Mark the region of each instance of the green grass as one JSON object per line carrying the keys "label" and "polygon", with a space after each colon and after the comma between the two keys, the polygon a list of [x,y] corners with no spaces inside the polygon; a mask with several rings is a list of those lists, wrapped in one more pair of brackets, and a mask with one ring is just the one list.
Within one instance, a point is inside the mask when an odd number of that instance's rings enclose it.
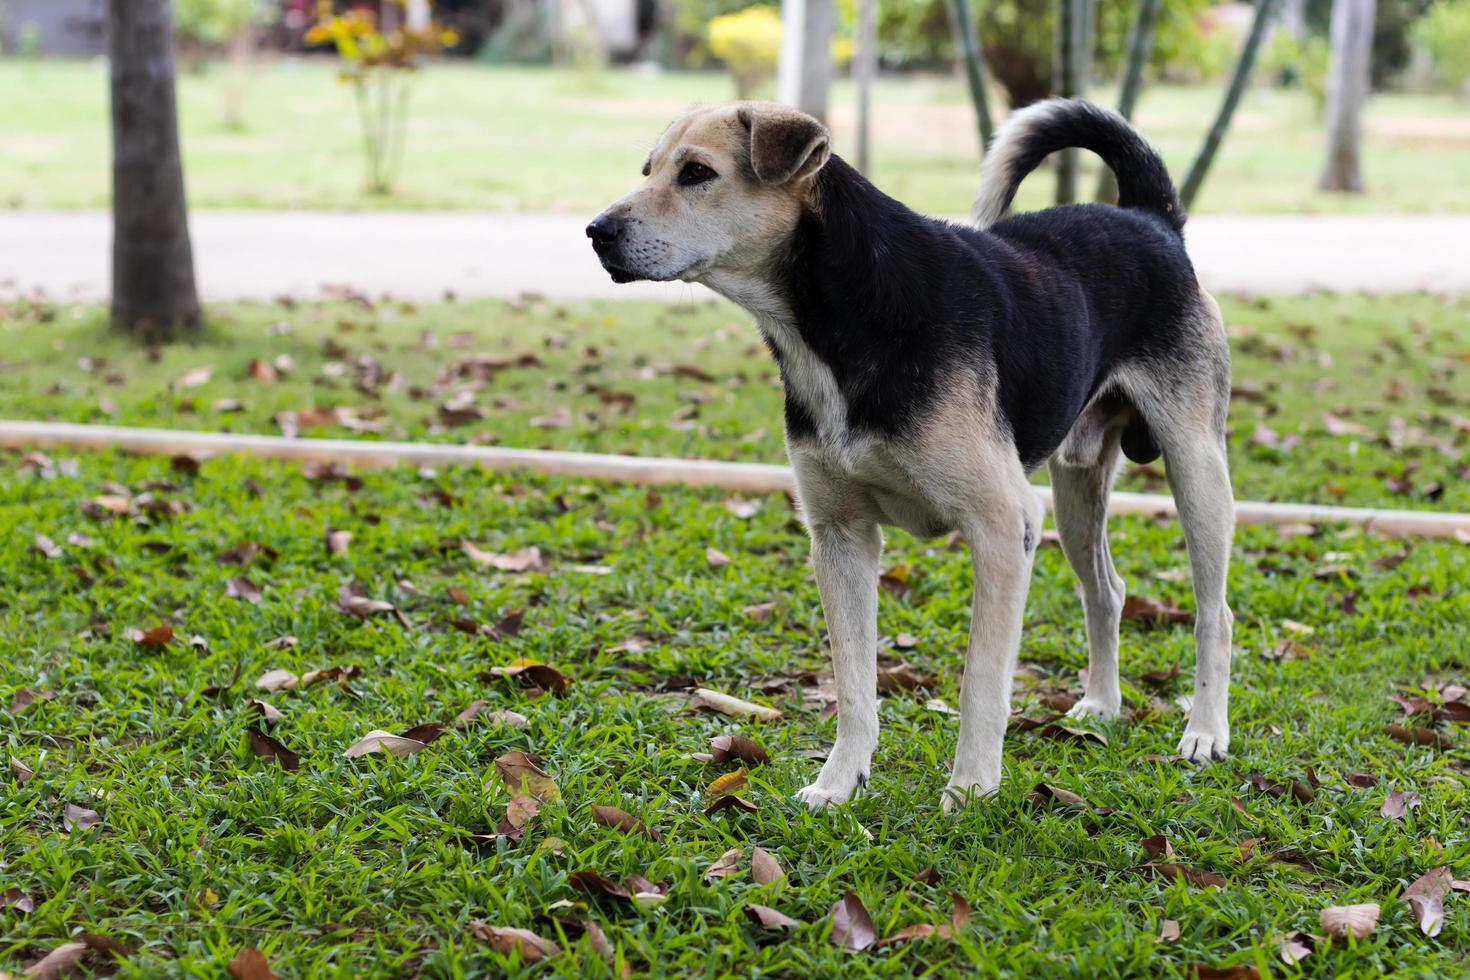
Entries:
{"label": "green grass", "polygon": [[[593,75],[526,68],[433,64],[418,78],[406,168],[396,194],[386,197],[363,194],[359,131],[350,89],[338,83],[329,62],[289,60],[258,66],[250,82],[244,131],[223,126],[224,68],[179,77],[179,97],[187,182],[192,206],[211,208],[451,208],[598,210],[634,185],[645,153],[668,120],[691,102],[728,100],[733,88],[724,75],[670,73],[655,78],[620,70]],[[1376,94],[1367,113],[1364,162],[1367,196],[1316,192],[1326,139],[1306,96],[1298,92],[1258,89],[1248,92],[1195,210],[1205,212],[1470,211],[1470,103],[1440,96]],[[26,94],[0,100],[0,127],[7,151],[0,158],[0,207],[106,207],[110,191],[106,73],[98,63],[0,61],[0,91]],[[874,178],[881,187],[919,210],[949,214],[966,212],[977,188],[978,142],[960,80],[924,76],[884,78],[876,93]],[[1220,85],[1148,88],[1141,100],[1137,120],[1177,176],[1187,168],[1218,105]],[[838,152],[851,154],[855,135],[852,86],[841,80],[834,93],[833,122]],[[1041,207],[1051,192],[1050,180],[1038,177],[1022,189],[1021,207]],[[1100,89],[1094,96],[1111,104],[1113,93]]]}
{"label": "green grass", "polygon": [[[1171,761],[1193,656],[1189,629],[1123,624],[1126,720],[1103,726],[1107,746],[1010,736],[1002,793],[949,818],[938,807],[956,723],[925,701],[957,702],[970,579],[965,552],[891,533],[885,562],[911,565],[911,589],[880,597],[880,631],[930,684],[883,698],[884,730],[870,788],[849,807],[814,815],[790,801],[833,736],[796,672],[825,668],[824,630],[804,541],[785,498],[768,496],[752,518],[735,517],[719,492],[645,489],[450,470],[362,472],[360,485],[313,478],[292,466],[227,457],[180,470],[169,459],[51,453],[47,460],[0,454],[0,636],[0,740],[36,778],[0,774],[0,893],[16,888],[35,909],[0,908],[0,971],[17,972],[79,931],[124,942],[123,958],[89,953],[89,968],[126,977],[217,975],[242,947],[260,947],[279,976],[607,975],[601,956],[537,916],[587,897],[568,883],[571,872],[637,873],[670,886],[667,902],[647,912],[602,902],[557,913],[597,921],[634,972],[673,976],[852,975],[1184,976],[1193,964],[1252,964],[1279,976],[1278,944],[1291,930],[1315,931],[1322,906],[1379,901],[1383,919],[1367,939],[1323,943],[1300,967],[1311,976],[1455,976],[1470,949],[1466,896],[1450,896],[1443,933],[1423,938],[1399,892],[1440,864],[1467,878],[1464,728],[1442,726],[1452,748],[1403,747],[1382,732],[1403,714],[1386,694],[1467,678],[1469,547],[1322,527],[1314,537],[1243,527],[1236,540],[1230,598],[1237,614],[1233,758],[1204,772]],[[202,342],[149,355],[103,334],[95,309],[10,307],[4,314],[3,416],[93,418],[104,395],[127,423],[270,430],[275,408],[375,402],[322,367],[371,354],[416,386],[472,352],[537,353],[545,366],[506,369],[478,395],[526,403],[439,438],[776,459],[779,397],[746,327],[728,307],[529,305],[228,307]],[[1244,443],[1264,402],[1237,402],[1232,460],[1241,492],[1307,499],[1405,504],[1372,469],[1397,465],[1447,484],[1440,506],[1466,507],[1463,487],[1442,452],[1320,432],[1321,409],[1353,405],[1352,420],[1380,430],[1390,411],[1463,452],[1467,437],[1439,419],[1464,412],[1465,301],[1414,297],[1230,303],[1238,382],[1270,390],[1272,429],[1303,440],[1284,454]],[[1076,691],[1086,656],[1075,579],[1055,547],[1040,551],[1024,635],[1017,708],[1044,718],[1040,697]],[[1191,607],[1181,536],[1172,522],[1113,521],[1114,557],[1131,591]],[[961,934],[854,955],[831,945],[829,909],[849,889],[863,898],[881,934],[946,918],[952,891],[975,910]],[[512,749],[539,753],[560,787],[517,843],[466,844],[463,835],[493,833],[509,801],[492,760]],[[709,782],[732,767],[684,758],[727,731],[757,737],[773,761],[752,771],[753,814],[703,815]],[[477,697],[528,717],[523,731],[476,721],[408,757],[341,757],[366,731],[450,720]],[[523,966],[472,936],[471,921],[534,929],[566,950],[545,965]],[[1183,864],[1221,873],[1225,887],[1201,889],[1140,874],[1141,839],[1163,833]],[[253,695],[285,713],[271,732],[303,758],[295,773],[256,758],[246,744]],[[782,708],[776,722],[745,722],[688,708],[687,680]],[[725,850],[770,850],[790,878],[784,887],[702,875]],[[574,679],[565,695],[537,697],[482,672],[520,658],[548,662]],[[383,393],[387,434],[424,435],[444,391],[426,399]],[[349,680],[267,695],[252,688],[263,672],[356,665]],[[459,548],[465,538],[497,553],[539,546],[547,570],[522,574],[485,570]],[[353,618],[334,606],[350,582],[401,608],[406,620]],[[619,805],[661,831],[662,841],[627,836],[591,820],[591,804]],[[756,932],[741,911],[749,902],[774,906],[803,924],[786,937]],[[1251,789],[1249,776],[1303,781],[1310,767],[1322,781],[1310,803]],[[294,378],[271,385],[240,380],[250,356],[292,356]],[[1083,794],[1094,810],[1037,809],[1026,797],[1038,781]],[[83,504],[128,489],[137,513],[113,520],[89,516]],[[490,624],[524,609],[525,629],[510,638],[466,633],[455,621]],[[600,415],[559,429],[531,428],[527,418],[563,406]],[[1389,791],[1418,791],[1423,801],[1399,821],[1378,814]],[[595,383],[637,398],[625,416],[576,389]],[[60,821],[68,803],[98,811],[100,826],[67,834]],[[244,569],[217,558],[244,540],[274,549]],[[129,634],[170,622],[180,639],[151,651]],[[182,393],[167,384],[206,362],[215,379]],[[263,593],[259,604],[227,596],[227,582],[244,574]],[[55,692],[17,714],[4,710],[20,688]],[[658,372],[677,362],[704,366],[714,382]],[[353,533],[346,555],[323,547],[327,527]],[[211,402],[240,396],[247,412],[216,417]],[[1156,942],[1162,919],[1179,922],[1178,941]],[[1374,788],[1346,787],[1350,772],[1374,773]],[[1143,676],[1178,665],[1185,673],[1151,685]],[[56,558],[32,547],[39,532],[61,547]],[[734,559],[712,568],[707,546]],[[769,619],[742,611],[769,600]],[[1265,656],[1295,635],[1288,657]],[[933,865],[936,886],[911,880]]]}

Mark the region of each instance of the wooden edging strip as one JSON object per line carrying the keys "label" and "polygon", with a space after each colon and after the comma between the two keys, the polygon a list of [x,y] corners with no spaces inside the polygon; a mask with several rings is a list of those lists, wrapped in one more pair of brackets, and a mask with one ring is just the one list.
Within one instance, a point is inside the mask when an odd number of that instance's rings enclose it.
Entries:
{"label": "wooden edging strip", "polygon": [[[205,457],[236,453],[274,459],[370,467],[472,465],[495,471],[520,471],[649,485],[668,484],[716,487],[746,493],[785,492],[794,488],[791,468],[777,465],[442,444],[338,439],[302,439],[271,436],[62,423],[0,420],[0,448],[118,449],[141,454]],[[1236,501],[1236,519],[1239,524],[1277,524],[1322,523],[1360,526],[1393,536],[1449,537],[1470,541],[1470,514],[1245,501]],[[1169,496],[1116,492],[1110,496],[1109,513],[1172,516],[1178,512]],[[1050,488],[1037,487],[1046,506],[1051,507]]]}

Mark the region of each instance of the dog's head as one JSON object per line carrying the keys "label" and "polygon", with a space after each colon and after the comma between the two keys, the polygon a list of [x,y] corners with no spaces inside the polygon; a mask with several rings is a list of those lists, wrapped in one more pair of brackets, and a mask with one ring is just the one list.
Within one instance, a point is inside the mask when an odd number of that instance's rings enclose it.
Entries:
{"label": "dog's head", "polygon": [[697,106],[669,124],[644,164],[642,185],[603,211],[585,229],[603,266],[617,283],[642,279],[702,281],[713,273],[757,274],[794,230],[815,178],[830,155],[830,138],[825,126],[809,115],[773,103],[747,102],[712,106]]}

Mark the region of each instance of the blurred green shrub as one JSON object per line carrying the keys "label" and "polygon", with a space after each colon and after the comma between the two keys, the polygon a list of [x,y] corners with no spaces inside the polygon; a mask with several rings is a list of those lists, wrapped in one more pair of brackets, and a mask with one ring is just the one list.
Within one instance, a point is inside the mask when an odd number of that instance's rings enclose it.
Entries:
{"label": "blurred green shrub", "polygon": [[1262,75],[1285,88],[1301,88],[1308,96],[1319,116],[1325,109],[1325,87],[1330,55],[1330,48],[1326,38],[1319,35],[1309,35],[1303,40],[1283,30],[1277,30],[1260,58]]}
{"label": "blurred green shrub", "polygon": [[1433,62],[1434,70],[1438,78],[1463,96],[1470,79],[1470,0],[1438,0],[1425,16],[1414,25],[1413,32],[1416,39],[1426,47]]}

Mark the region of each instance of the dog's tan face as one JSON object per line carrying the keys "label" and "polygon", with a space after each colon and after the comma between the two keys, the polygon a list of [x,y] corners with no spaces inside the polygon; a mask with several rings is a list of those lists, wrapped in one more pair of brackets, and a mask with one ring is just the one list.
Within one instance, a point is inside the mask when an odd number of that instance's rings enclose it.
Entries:
{"label": "dog's tan face", "polygon": [[757,274],[792,234],[817,173],[831,154],[828,131],[813,117],[773,103],[748,102],[694,108],[670,124],[646,160],[643,185],[599,214],[586,229],[601,263],[617,283],[642,279],[700,281],[714,273]]}

